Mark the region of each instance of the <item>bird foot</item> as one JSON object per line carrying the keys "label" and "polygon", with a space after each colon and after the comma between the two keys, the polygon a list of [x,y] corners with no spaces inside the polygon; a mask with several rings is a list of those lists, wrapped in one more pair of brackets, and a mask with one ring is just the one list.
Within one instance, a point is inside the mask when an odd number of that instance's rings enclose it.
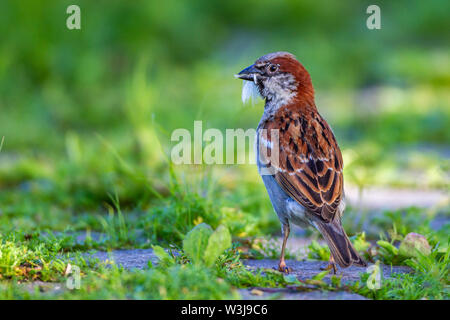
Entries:
{"label": "bird foot", "polygon": [[336,274],[337,270],[336,264],[333,262],[328,262],[330,263],[326,263],[328,264],[321,267],[320,266],[320,270],[324,270],[322,271],[329,270],[333,270],[333,274]]}
{"label": "bird foot", "polygon": [[292,269],[288,267],[287,267],[285,263],[280,263],[278,267],[278,269],[274,268],[272,269],[278,270],[278,271],[283,273],[288,274],[292,272]]}

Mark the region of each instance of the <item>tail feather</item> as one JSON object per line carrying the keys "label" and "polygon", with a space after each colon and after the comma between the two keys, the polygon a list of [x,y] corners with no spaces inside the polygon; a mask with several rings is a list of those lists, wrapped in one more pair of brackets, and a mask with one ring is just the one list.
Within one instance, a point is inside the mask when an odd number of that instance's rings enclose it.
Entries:
{"label": "tail feather", "polygon": [[330,249],[332,255],[334,259],[340,267],[344,268],[348,267],[352,265],[363,266],[367,266],[367,264],[361,257],[357,252],[350,240],[346,234],[339,220],[334,221],[329,223],[317,222],[315,225],[324,237]]}

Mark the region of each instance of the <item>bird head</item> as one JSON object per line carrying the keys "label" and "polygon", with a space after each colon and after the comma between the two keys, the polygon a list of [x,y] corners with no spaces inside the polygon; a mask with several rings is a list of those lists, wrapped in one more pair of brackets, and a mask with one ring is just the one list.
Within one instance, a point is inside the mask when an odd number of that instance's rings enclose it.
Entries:
{"label": "bird head", "polygon": [[287,52],[275,52],[263,56],[257,59],[255,63],[244,69],[234,77],[244,80],[244,84],[242,96],[244,103],[252,97],[255,91],[259,93],[266,101],[266,105],[268,104],[279,107],[286,104],[290,103],[295,99],[313,98],[314,93],[309,74],[300,62],[298,62],[294,55]]}

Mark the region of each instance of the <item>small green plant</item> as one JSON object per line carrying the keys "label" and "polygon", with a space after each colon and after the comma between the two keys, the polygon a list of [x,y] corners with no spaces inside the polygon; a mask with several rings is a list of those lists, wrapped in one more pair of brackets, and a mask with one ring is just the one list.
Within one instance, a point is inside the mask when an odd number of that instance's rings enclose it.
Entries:
{"label": "small green plant", "polygon": [[118,197],[117,192],[114,196],[110,195],[110,198],[113,204],[113,206],[108,205],[108,217],[98,216],[98,219],[104,230],[106,239],[105,238],[105,243],[108,248],[116,248],[125,246],[134,243],[134,234],[131,232],[127,222],[125,219],[120,207],[119,197]]}
{"label": "small green plant", "polygon": [[374,225],[378,226],[382,230],[386,230],[391,234],[391,238],[393,238],[393,235],[405,235],[412,232],[426,233],[429,229],[429,223],[432,217],[432,216],[426,213],[423,209],[414,207],[407,208],[396,210],[388,210],[377,216],[372,219]]}
{"label": "small green plant", "polygon": [[[195,227],[189,232],[186,235],[183,241],[183,253],[193,265],[201,266],[212,267],[219,257],[222,254],[231,247],[231,236],[227,228],[221,224],[214,232],[209,225],[202,223]],[[162,263],[169,264],[174,261],[160,246],[153,246],[156,254]]]}
{"label": "small green plant", "polygon": [[188,232],[200,222],[203,222],[217,228],[221,220],[221,214],[217,205],[207,197],[202,196],[196,192],[191,190],[189,186],[183,185],[179,178],[173,169],[170,169],[169,195],[163,196],[159,194],[160,199],[149,209],[145,211],[138,224],[138,227],[142,228],[147,236],[153,243],[158,242],[162,242],[168,244],[181,245],[184,235]]}
{"label": "small green plant", "polygon": [[449,249],[436,246],[429,254],[424,254],[418,249],[413,257],[408,258],[398,254],[398,249],[388,242],[384,241],[377,241],[381,249],[379,256],[383,260],[389,259],[390,262],[395,261],[401,261],[412,268],[412,272],[404,274],[394,274],[388,279],[384,279],[381,283],[381,288],[375,290],[368,288],[366,284],[370,274],[366,273],[361,275],[361,281],[350,287],[351,290],[373,299],[449,299],[449,281],[448,277],[449,255]]}
{"label": "small green plant", "polygon": [[313,240],[308,246],[308,258],[311,259],[317,260],[326,261],[330,259],[330,252],[328,246],[319,244],[316,240]]}
{"label": "small green plant", "polygon": [[399,264],[401,260],[400,261],[401,258],[398,253],[398,248],[397,248],[391,243],[387,241],[383,240],[379,240],[378,242],[377,240],[378,250],[376,256],[381,259],[383,263],[390,264],[395,264],[393,265]]}
{"label": "small green plant", "polygon": [[34,281],[38,280],[45,281],[59,281],[63,278],[66,267],[69,262],[80,264],[82,259],[80,256],[74,257],[74,260],[70,260],[67,256],[62,255],[62,247],[60,242],[55,239],[49,239],[42,241],[32,239],[34,235],[26,235],[21,239],[20,235],[14,235],[7,237],[3,237],[0,233],[0,280],[7,279]]}
{"label": "small green plant", "polygon": [[221,257],[216,265],[216,271],[218,276],[224,279],[234,286],[241,288],[252,287],[284,287],[289,284],[289,279],[285,279],[284,274],[272,269],[251,270],[245,266],[240,258],[240,254],[234,247],[232,250],[228,250],[226,254]]}
{"label": "small green plant", "polygon": [[370,248],[371,244],[366,240],[366,236],[365,232],[361,232],[363,233],[359,233],[350,238],[355,248],[358,252],[364,252],[368,250]]}

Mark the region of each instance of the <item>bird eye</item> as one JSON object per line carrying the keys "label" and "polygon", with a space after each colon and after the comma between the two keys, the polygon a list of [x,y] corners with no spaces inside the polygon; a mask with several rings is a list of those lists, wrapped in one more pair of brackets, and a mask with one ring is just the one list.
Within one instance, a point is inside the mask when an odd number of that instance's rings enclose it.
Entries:
{"label": "bird eye", "polygon": [[268,66],[270,67],[268,68],[271,73],[275,72],[276,70],[277,72],[278,66],[276,65],[272,64]]}

